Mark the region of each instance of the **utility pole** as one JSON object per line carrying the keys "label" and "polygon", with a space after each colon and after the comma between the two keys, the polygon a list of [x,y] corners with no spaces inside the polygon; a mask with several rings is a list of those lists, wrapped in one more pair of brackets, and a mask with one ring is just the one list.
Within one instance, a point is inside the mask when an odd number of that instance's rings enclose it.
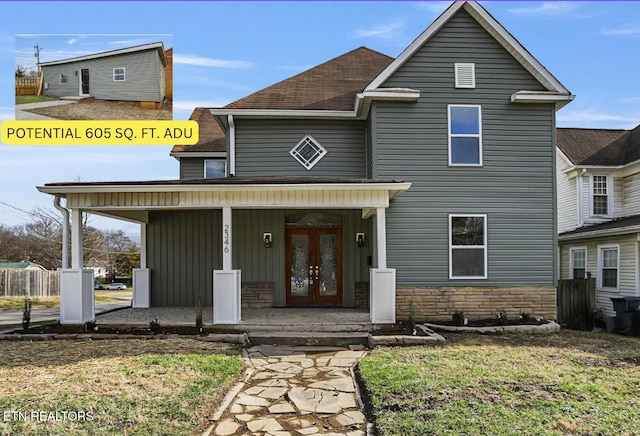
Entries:
{"label": "utility pole", "polygon": [[37,62],[38,74],[40,71],[40,55],[39,57],[40,52],[42,49],[37,43],[34,47],[35,51],[34,56],[35,57],[37,58]]}

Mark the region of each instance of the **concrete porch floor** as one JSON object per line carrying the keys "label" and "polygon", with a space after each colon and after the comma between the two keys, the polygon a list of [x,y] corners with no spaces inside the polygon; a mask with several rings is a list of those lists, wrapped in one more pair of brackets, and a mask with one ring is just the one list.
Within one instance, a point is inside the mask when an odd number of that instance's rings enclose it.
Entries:
{"label": "concrete porch floor", "polygon": [[[218,325],[214,327],[228,330],[257,331],[329,331],[333,332],[342,331],[371,331],[374,327],[370,321],[369,309],[335,308],[268,308],[264,309],[242,309],[241,323],[234,325]],[[166,326],[195,326],[196,311],[194,307],[156,307],[147,309],[135,308],[129,308],[102,314],[96,316],[96,323],[101,324],[138,325],[148,326],[150,321],[157,319],[160,324]],[[206,328],[213,325],[213,309],[206,306],[203,310],[203,322]]]}

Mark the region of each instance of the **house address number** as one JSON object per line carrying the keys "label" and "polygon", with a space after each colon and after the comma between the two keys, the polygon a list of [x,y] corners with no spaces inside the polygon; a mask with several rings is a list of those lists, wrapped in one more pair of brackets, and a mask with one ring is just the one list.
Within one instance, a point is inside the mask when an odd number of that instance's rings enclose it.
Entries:
{"label": "house address number", "polygon": [[229,253],[230,251],[230,236],[229,225],[225,223],[223,231],[223,252],[225,253]]}

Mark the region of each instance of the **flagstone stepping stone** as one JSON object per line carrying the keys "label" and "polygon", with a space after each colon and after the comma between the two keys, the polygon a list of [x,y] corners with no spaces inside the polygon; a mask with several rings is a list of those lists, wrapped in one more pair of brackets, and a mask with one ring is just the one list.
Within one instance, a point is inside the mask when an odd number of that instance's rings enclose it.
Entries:
{"label": "flagstone stepping stone", "polygon": [[216,427],[214,433],[217,436],[224,436],[233,435],[240,427],[240,425],[230,420],[224,420],[219,423]]}
{"label": "flagstone stepping stone", "polygon": [[275,414],[281,414],[294,413],[297,411],[296,410],[291,404],[287,403],[280,403],[269,407],[268,409],[270,413]]}
{"label": "flagstone stepping stone", "polygon": [[342,377],[340,378],[330,379],[325,381],[321,381],[310,384],[309,387],[327,390],[332,390],[344,392],[355,392],[355,387],[353,381],[350,377]]}
{"label": "flagstone stepping stone", "polygon": [[270,432],[283,430],[282,426],[278,422],[278,421],[272,418],[268,418],[264,419],[260,419],[248,422],[247,426],[251,432],[260,432],[258,431],[266,432]]}
{"label": "flagstone stepping stone", "polygon": [[287,388],[271,387],[270,387],[261,392],[258,396],[265,399],[277,399],[281,397],[287,392]]}
{"label": "flagstone stepping stone", "polygon": [[271,404],[270,402],[262,398],[254,396],[246,395],[245,396],[241,396],[237,398],[236,403],[239,404],[249,406],[270,406]]}

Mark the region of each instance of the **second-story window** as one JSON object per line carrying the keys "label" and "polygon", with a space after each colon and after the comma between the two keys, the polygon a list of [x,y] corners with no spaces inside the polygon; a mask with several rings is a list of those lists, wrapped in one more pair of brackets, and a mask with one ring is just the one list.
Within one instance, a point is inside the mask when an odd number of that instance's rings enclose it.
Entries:
{"label": "second-story window", "polygon": [[449,164],[459,166],[478,166],[482,165],[481,111],[481,107],[477,105],[448,105],[448,112],[449,144]]}
{"label": "second-story window", "polygon": [[592,175],[592,215],[601,215],[606,216],[610,215],[610,209],[609,205],[610,201],[610,193],[609,180],[606,175]]}
{"label": "second-story window", "polygon": [[204,174],[205,178],[222,178],[226,176],[226,161],[221,159],[208,159],[204,161]]}

